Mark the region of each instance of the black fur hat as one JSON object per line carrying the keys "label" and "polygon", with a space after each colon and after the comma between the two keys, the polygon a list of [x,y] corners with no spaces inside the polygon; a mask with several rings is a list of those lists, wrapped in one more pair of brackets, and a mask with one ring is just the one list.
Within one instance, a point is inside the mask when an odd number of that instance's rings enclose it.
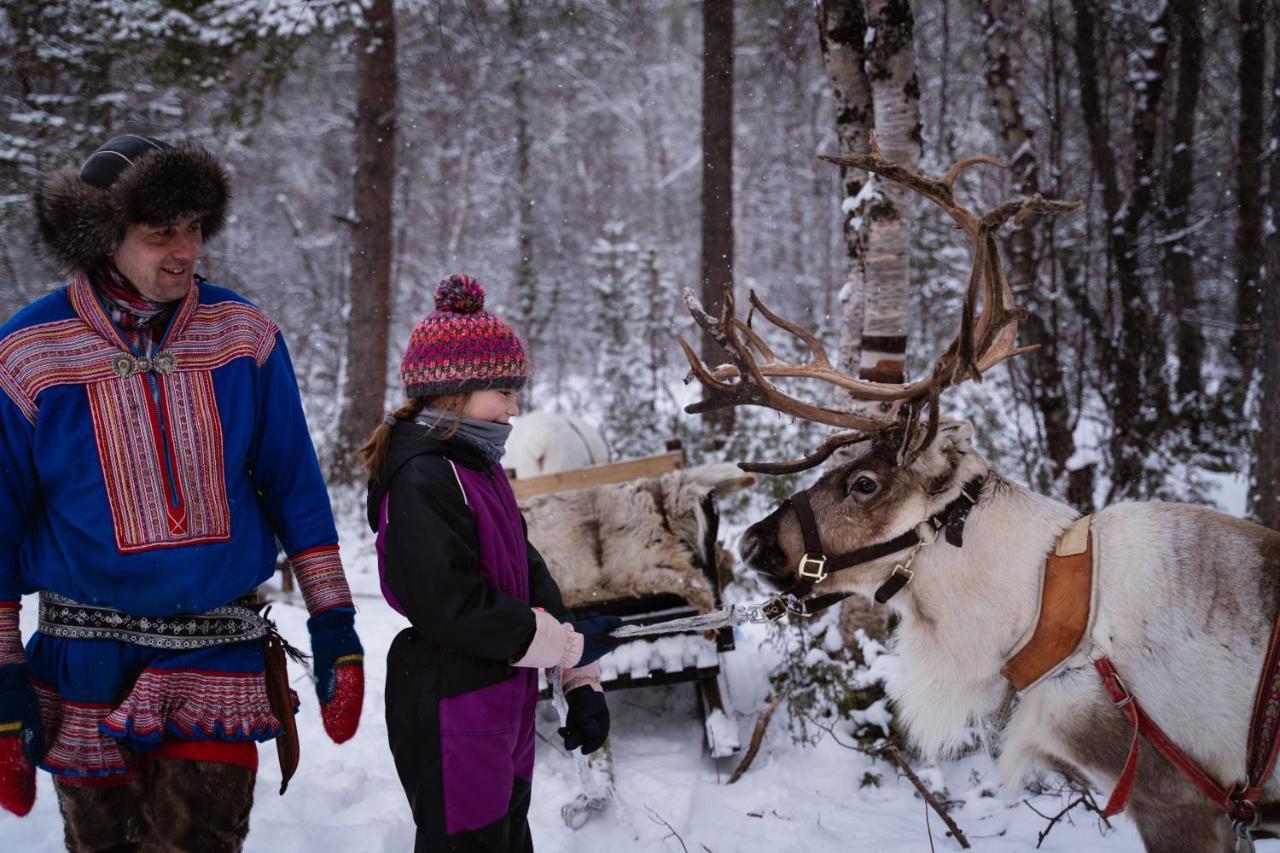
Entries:
{"label": "black fur hat", "polygon": [[91,268],[122,240],[128,224],[166,225],[191,216],[200,217],[204,239],[210,239],[224,226],[230,197],[229,182],[223,167],[209,151],[197,145],[171,146],[141,135],[116,136],[92,154],[79,171],[70,167],[41,176],[35,194],[37,223],[44,256],[61,274]]}

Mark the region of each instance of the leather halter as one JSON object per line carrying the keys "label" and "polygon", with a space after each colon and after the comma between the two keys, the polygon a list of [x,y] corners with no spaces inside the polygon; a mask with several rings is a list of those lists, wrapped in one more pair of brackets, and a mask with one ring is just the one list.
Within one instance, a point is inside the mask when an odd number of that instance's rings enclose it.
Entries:
{"label": "leather halter", "polygon": [[[809,599],[813,588],[835,572],[872,561],[911,548],[919,548],[934,540],[920,535],[919,528],[927,524],[934,535],[943,530],[947,543],[961,548],[963,529],[970,511],[977,502],[986,479],[984,475],[971,479],[962,486],[960,494],[941,510],[914,527],[894,538],[835,556],[828,556],[823,549],[817,523],[809,499],[808,490],[802,490],[787,500],[794,509],[799,522],[805,549],[797,568],[798,581],[761,607],[761,613],[772,622],[788,612],[812,616],[855,594],[851,592],[833,593]],[[913,576],[909,559],[894,566],[894,573],[875,592],[876,603],[885,603],[909,583]]]}

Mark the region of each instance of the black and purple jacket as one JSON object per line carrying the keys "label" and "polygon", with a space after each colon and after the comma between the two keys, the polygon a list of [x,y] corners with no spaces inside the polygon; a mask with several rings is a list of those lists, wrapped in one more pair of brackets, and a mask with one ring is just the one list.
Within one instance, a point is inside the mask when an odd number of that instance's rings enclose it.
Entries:
{"label": "black and purple jacket", "polygon": [[465,837],[485,850],[517,852],[528,847],[526,813],[532,772],[537,675],[534,669],[513,667],[535,636],[535,620],[531,607],[541,607],[561,621],[573,621],[544,562],[527,540],[524,523],[501,466],[489,466],[463,440],[433,438],[422,425],[402,421],[393,427],[390,447],[380,476],[371,485],[368,497],[369,523],[376,532],[382,588],[389,603],[413,624],[394,640],[388,658],[386,708],[390,745],[415,815],[419,849],[447,849]]}

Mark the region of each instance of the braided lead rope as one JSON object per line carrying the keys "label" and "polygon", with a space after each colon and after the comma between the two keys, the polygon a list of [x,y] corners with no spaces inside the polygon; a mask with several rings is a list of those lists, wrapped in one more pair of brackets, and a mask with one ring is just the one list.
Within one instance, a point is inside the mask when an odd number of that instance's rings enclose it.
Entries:
{"label": "braided lead rope", "polygon": [[624,625],[610,632],[610,636],[618,639],[708,630],[754,622],[768,622],[767,618],[761,615],[759,606],[730,605],[718,611],[644,625]]}
{"label": "braided lead rope", "polygon": [[[574,799],[562,806],[561,815],[566,825],[574,830],[581,828],[594,813],[604,812],[615,793],[611,784],[602,784],[590,766],[590,758],[575,749],[572,755],[582,791]],[[548,679],[550,684],[553,704],[557,712],[562,727],[567,725],[568,704],[563,685],[562,667],[557,666],[548,670]]]}

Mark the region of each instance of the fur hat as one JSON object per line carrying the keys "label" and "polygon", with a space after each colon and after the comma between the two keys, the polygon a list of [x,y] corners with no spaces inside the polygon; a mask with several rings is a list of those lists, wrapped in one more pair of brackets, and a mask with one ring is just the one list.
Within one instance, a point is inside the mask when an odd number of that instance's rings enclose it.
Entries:
{"label": "fur hat", "polygon": [[39,234],[44,256],[61,274],[91,268],[122,240],[128,224],[168,225],[192,215],[199,218],[206,241],[218,233],[225,223],[230,194],[228,177],[220,163],[206,148],[192,144],[173,147],[154,139],[136,135],[116,136],[92,154],[79,170],[69,167],[41,176],[34,196]]}
{"label": "fur hat", "polygon": [[440,283],[435,292],[435,310],[414,328],[401,365],[401,378],[408,397],[430,396],[490,389],[521,389],[531,371],[524,347],[510,326],[496,316],[484,311],[484,290],[477,280],[457,272]]}

